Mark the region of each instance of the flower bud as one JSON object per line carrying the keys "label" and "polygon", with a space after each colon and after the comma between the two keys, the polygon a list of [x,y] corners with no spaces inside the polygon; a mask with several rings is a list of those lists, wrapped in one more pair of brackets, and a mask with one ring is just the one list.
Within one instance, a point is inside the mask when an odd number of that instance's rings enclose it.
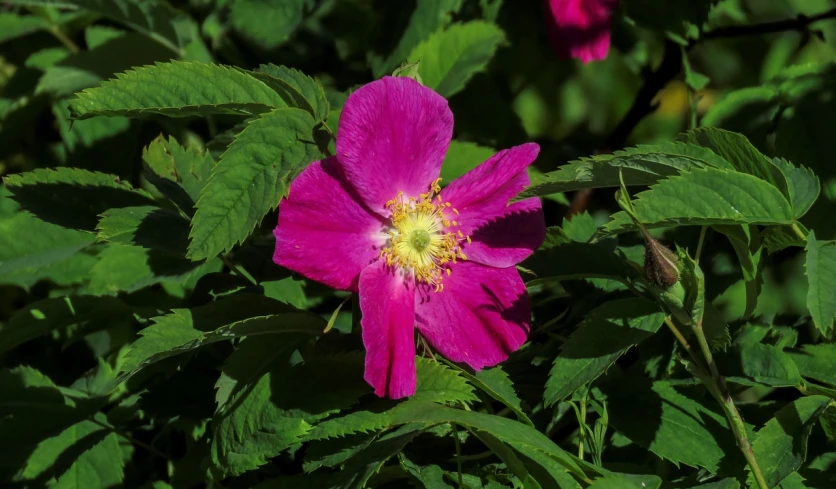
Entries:
{"label": "flower bud", "polygon": [[680,262],[675,253],[647,234],[645,236],[646,243],[644,271],[647,277],[652,283],[664,289],[668,289],[679,281]]}

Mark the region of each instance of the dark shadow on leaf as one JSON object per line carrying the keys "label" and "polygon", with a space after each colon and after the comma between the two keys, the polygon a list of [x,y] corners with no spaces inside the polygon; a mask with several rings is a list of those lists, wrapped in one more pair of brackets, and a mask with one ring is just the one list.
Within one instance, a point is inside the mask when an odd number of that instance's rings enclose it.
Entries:
{"label": "dark shadow on leaf", "polygon": [[[13,199],[19,203],[21,208],[31,213],[40,219],[63,227],[88,231],[94,231],[99,219],[99,215],[109,209],[150,205],[155,205],[153,199],[130,189],[91,185],[62,183],[39,183],[30,185],[6,187],[13,193]],[[120,178],[113,176],[114,182],[121,183]]]}

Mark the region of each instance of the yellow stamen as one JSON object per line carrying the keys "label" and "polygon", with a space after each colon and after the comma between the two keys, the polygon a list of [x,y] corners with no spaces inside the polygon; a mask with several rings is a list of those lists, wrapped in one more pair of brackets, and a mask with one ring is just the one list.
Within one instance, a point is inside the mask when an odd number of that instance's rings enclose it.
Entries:
{"label": "yellow stamen", "polygon": [[[388,232],[389,238],[388,245],[381,251],[380,256],[385,258],[387,264],[391,266],[396,265],[413,274],[416,280],[432,285],[437,293],[443,289],[441,282],[442,276],[451,274],[449,263],[456,263],[457,259],[466,260],[467,258],[460,246],[460,240],[470,241],[470,237],[465,235],[461,231],[446,230],[452,226],[457,226],[458,222],[448,220],[444,215],[444,210],[453,206],[448,202],[443,202],[439,194],[441,178],[432,183],[428,192],[420,194],[418,199],[410,198],[406,199],[402,191],[393,199],[386,203],[386,208],[391,211],[392,230]],[[452,209],[457,216],[458,211]]]}

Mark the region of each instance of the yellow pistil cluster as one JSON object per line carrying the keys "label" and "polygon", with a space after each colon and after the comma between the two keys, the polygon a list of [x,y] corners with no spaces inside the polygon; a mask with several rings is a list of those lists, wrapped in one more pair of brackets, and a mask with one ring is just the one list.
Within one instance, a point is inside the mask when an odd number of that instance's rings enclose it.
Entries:
{"label": "yellow pistil cluster", "polygon": [[391,211],[392,228],[388,233],[390,239],[387,247],[380,252],[389,266],[396,265],[414,274],[416,280],[433,285],[438,293],[444,288],[441,282],[444,273],[451,275],[449,264],[455,264],[458,259],[468,260],[460,246],[461,241],[471,241],[469,236],[465,236],[461,231],[452,232],[448,229],[456,227],[458,223],[445,217],[445,210],[449,209],[453,214],[458,215],[458,211],[448,202],[442,202],[440,195],[440,178],[430,186],[430,190],[416,198],[405,199],[402,191],[395,198],[386,203],[386,208]]}

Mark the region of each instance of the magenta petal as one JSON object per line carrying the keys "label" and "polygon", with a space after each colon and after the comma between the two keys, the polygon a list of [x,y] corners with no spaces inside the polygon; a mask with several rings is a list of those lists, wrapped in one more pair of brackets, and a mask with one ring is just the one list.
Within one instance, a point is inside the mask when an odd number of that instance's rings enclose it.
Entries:
{"label": "magenta petal", "polygon": [[339,124],[339,137],[336,144],[337,155],[345,170],[348,181],[356,188],[366,204],[376,212],[383,212],[385,203],[394,198],[402,190],[407,197],[415,197],[429,190],[429,186],[439,175],[441,165],[452,137],[453,117],[446,100],[435,92],[408,78],[385,77],[360,88],[349,96],[341,113]]}
{"label": "magenta petal", "polygon": [[379,217],[367,208],[347,190],[349,186],[344,180],[336,158],[330,158],[313,163],[298,176],[291,185],[288,198],[279,204],[279,223],[274,232],[276,239],[274,262],[289,269],[334,288],[357,291],[357,279],[361,271],[378,257],[386,238],[379,235],[384,226]]}
{"label": "magenta petal", "polygon": [[471,243],[463,245],[463,249],[469,260],[495,267],[511,267],[523,261],[542,245],[546,234],[545,220],[539,199],[533,198],[512,204],[503,215],[492,220],[471,232]]}
{"label": "magenta petal", "polygon": [[395,399],[414,395],[416,386],[415,348],[414,333],[415,311],[415,290],[411,280],[405,280],[401,273],[381,260],[366,268],[361,272],[359,280],[362,336],[366,350],[365,369],[365,379],[374,389],[377,396]]}
{"label": "magenta petal", "polygon": [[499,269],[470,262],[460,262],[452,267],[452,275],[443,278],[443,290],[437,293],[422,285],[416,298],[416,326],[431,345],[449,360],[466,363],[477,370],[500,363],[525,342],[530,325],[530,306],[525,287],[516,269],[512,267]]}
{"label": "magenta petal", "polygon": [[579,59],[584,63],[592,61],[606,59],[609,50],[612,14],[617,4],[617,0],[549,0],[549,7],[552,15],[549,21],[549,33],[553,48],[560,57],[567,58],[574,58]]}
{"label": "magenta petal", "polygon": [[459,231],[471,237],[472,243],[463,245],[463,250],[470,260],[496,267],[508,267],[522,261],[541,245],[545,237],[545,222],[540,201],[534,198],[508,205],[509,201],[531,182],[526,169],[537,157],[539,146],[533,143],[527,143],[498,153],[477,167],[453,182],[442,191],[442,199],[450,203],[460,213],[456,216],[448,213],[448,217],[457,221]]}

